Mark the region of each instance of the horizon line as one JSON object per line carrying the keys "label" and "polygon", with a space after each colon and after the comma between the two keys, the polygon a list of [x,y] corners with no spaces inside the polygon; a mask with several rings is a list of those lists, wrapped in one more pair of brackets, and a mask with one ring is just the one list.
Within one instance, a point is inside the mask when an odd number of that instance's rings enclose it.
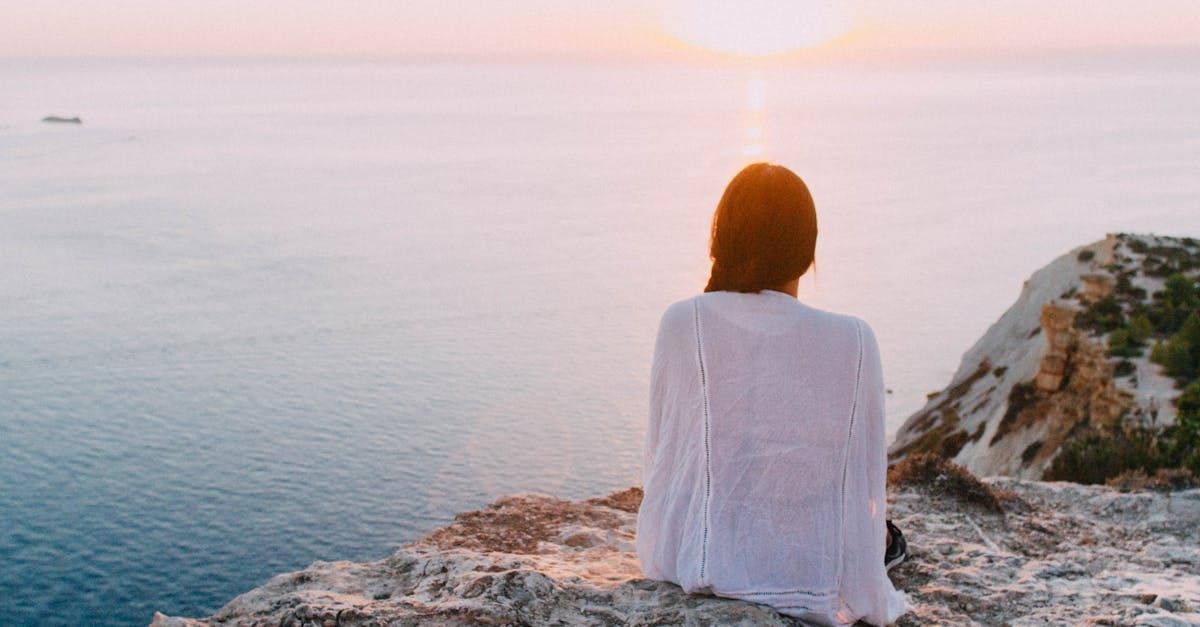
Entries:
{"label": "horizon line", "polygon": [[975,47],[899,48],[886,46],[796,50],[758,57],[740,56],[695,49],[651,53],[639,52],[567,52],[559,51],[539,53],[522,52],[466,53],[338,53],[334,52],[245,54],[241,53],[122,53],[100,54],[30,54],[0,55],[0,62],[23,61],[236,61],[287,62],[369,62],[468,63],[472,64],[540,62],[646,62],[686,65],[710,64],[740,66],[752,65],[771,66],[804,65],[843,62],[888,63],[898,61],[971,61],[1076,59],[1090,57],[1100,58],[1186,56],[1200,56],[1200,44],[1194,45],[1131,45],[1109,46],[979,48]]}

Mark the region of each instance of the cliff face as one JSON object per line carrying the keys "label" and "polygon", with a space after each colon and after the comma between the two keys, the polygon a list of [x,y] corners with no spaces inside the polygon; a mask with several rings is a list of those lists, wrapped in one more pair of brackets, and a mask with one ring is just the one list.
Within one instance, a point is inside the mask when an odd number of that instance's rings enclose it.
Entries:
{"label": "cliff face", "polygon": [[1158,429],[1172,423],[1176,414],[1171,401],[1180,394],[1173,383],[1150,358],[1148,348],[1142,354],[1120,358],[1109,356],[1110,334],[1089,323],[1103,311],[1149,305],[1166,282],[1154,251],[1194,258],[1200,255],[1200,246],[1191,240],[1122,234],[1070,251],[1034,274],[1025,284],[1018,300],[965,355],[949,386],[930,396],[926,406],[905,421],[888,453],[893,463],[912,453],[933,452],[949,457],[981,476],[1002,475],[1034,479],[1041,478],[1069,436],[1081,428],[1112,429],[1131,423]]}
{"label": "cliff face", "polygon": [[[636,488],[598,499],[576,502],[529,494],[503,498],[484,510],[460,515],[454,523],[404,547],[388,558],[374,563],[318,562],[301,571],[279,575],[203,620],[154,616],[155,627],[197,627],[203,625],[466,625],[470,624],[641,625],[679,624],[796,625],[763,605],[685,594],[675,585],[642,579],[633,546],[634,515],[641,493]],[[1200,491],[1122,494],[1111,488],[992,479],[975,487],[946,489],[958,479],[936,469],[921,482],[908,481],[892,490],[889,513],[908,534],[912,559],[891,572],[897,587],[910,594],[912,609],[899,624],[1200,624],[1200,548],[1193,539],[1200,528]],[[978,494],[997,490],[1012,491],[991,508],[979,504]]]}

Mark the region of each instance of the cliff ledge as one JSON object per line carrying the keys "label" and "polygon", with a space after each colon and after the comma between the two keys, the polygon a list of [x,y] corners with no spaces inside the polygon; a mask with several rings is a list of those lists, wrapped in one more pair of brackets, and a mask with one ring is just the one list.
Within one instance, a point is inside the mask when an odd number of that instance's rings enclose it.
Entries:
{"label": "cliff ledge", "polygon": [[[917,472],[893,469],[889,512],[910,538],[911,559],[891,573],[896,585],[911,596],[912,610],[899,624],[1047,624],[1200,625],[1200,490],[1122,493],[1113,488],[995,478],[980,482],[951,464],[926,460]],[[278,575],[258,588],[241,595],[208,618],[192,619],[155,615],[152,626],[248,625],[683,624],[791,625],[796,623],[763,606],[684,593],[677,586],[642,579],[634,550],[634,527],[641,490],[633,488],[601,498],[575,502],[532,493],[505,497],[482,510],[459,515],[452,524],[404,546],[388,558],[373,563],[317,562],[302,571]]]}

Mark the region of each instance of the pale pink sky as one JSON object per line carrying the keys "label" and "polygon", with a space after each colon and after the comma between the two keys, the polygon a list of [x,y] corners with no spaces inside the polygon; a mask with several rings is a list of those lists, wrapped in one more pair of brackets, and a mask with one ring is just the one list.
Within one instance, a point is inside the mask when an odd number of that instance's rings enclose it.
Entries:
{"label": "pale pink sky", "polygon": [[[103,56],[443,56],[665,56],[682,54],[663,33],[662,16],[676,0],[0,0],[0,57]],[[840,5],[849,13],[850,33],[826,48],[831,55],[846,52],[871,54],[1084,49],[1197,48],[1200,44],[1200,2],[1193,0],[927,0],[848,0],[811,0],[813,5]],[[772,0],[731,0],[770,7]]]}

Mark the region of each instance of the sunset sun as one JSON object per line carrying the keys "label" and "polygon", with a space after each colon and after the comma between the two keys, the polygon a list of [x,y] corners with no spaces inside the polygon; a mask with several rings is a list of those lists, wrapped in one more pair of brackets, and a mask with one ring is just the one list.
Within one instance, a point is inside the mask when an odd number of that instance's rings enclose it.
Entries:
{"label": "sunset sun", "polygon": [[677,0],[668,9],[663,26],[668,35],[689,45],[709,50],[742,56],[767,56],[822,45],[845,33],[849,27],[849,18],[838,3],[827,0],[745,0],[736,3],[719,0]]}

